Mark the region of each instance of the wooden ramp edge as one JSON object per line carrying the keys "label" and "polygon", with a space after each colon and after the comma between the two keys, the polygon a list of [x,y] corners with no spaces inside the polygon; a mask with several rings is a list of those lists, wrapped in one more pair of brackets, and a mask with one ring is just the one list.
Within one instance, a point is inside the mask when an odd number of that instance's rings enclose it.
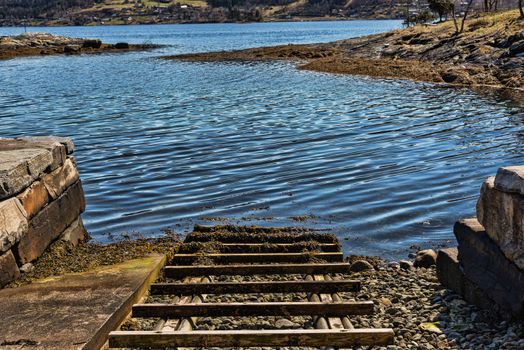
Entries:
{"label": "wooden ramp edge", "polygon": [[169,347],[268,347],[292,346],[317,347],[325,346],[348,347],[359,345],[387,345],[392,343],[394,335],[392,329],[344,329],[284,330],[247,330],[213,331],[158,332],[150,331],[124,331],[112,332],[109,343],[110,347],[119,348],[129,347],[133,348],[142,347],[164,348]]}
{"label": "wooden ramp edge", "polygon": [[166,263],[166,256],[164,255],[157,254],[150,257],[156,258],[156,263],[142,283],[118,308],[104,323],[88,342],[82,347],[82,350],[97,350],[102,348],[108,341],[111,332],[121,324],[132,311],[133,305],[140,301],[148,291],[150,286],[159,276]]}

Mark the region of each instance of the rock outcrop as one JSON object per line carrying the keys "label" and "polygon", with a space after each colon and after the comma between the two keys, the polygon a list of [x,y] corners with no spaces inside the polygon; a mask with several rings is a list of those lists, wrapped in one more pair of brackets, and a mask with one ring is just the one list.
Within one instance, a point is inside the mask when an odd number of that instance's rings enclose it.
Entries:
{"label": "rock outcrop", "polygon": [[21,271],[26,271],[21,267],[36,260],[54,240],[61,238],[75,244],[87,237],[80,215],[85,209],[85,200],[79,175],[73,155],[74,145],[70,139],[57,137],[31,137],[12,139],[0,138],[0,288],[18,277]]}
{"label": "rock outcrop", "polygon": [[496,176],[488,178],[482,185],[479,199],[477,203],[477,218],[465,219],[455,223],[454,232],[458,242],[458,249],[440,250],[437,260],[437,273],[442,284],[460,294],[467,300],[501,318],[524,320],[524,190],[524,166],[500,168]]}

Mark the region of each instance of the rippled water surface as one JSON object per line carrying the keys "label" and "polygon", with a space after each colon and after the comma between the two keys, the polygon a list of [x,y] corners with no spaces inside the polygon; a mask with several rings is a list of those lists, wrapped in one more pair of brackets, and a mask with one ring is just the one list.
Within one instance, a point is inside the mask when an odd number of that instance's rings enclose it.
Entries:
{"label": "rippled water surface", "polygon": [[[524,114],[521,107],[507,101],[490,98],[469,91],[404,81],[384,80],[301,71],[286,63],[225,64],[166,61],[156,58],[166,54],[227,49],[276,44],[329,41],[387,30],[400,26],[398,21],[337,22],[144,26],[47,28],[52,32],[74,36],[99,37],[109,42],[151,42],[172,45],[152,52],[82,56],[23,58],[0,62],[0,135],[5,137],[54,134],[72,136],[89,206],[83,220],[96,240],[107,241],[107,234],[139,231],[147,235],[158,234],[162,228],[171,227],[180,232],[207,218],[228,218],[233,222],[273,225],[289,224],[331,228],[342,238],[346,252],[401,257],[410,245],[431,246],[453,240],[452,223],[460,217],[472,215],[481,181],[502,165],[523,163],[522,147]],[[20,32],[20,29],[0,28],[0,35]]]}

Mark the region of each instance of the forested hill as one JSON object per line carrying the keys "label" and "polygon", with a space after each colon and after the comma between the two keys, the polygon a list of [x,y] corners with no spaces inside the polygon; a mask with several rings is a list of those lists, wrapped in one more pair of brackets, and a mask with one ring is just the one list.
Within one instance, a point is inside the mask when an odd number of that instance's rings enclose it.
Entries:
{"label": "forested hill", "polygon": [[400,18],[405,8],[398,0],[161,0],[157,1],[143,0],[0,0],[0,24],[7,25],[33,24],[64,25],[151,23],[210,22],[243,21],[256,21],[319,18]]}

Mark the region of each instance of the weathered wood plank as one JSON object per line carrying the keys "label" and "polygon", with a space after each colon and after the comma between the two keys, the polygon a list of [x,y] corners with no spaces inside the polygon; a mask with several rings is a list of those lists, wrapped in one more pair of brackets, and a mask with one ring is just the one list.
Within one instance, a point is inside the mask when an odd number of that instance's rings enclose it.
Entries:
{"label": "weathered wood plank", "polygon": [[374,304],[370,301],[362,301],[360,302],[342,302],[338,303],[310,302],[279,302],[257,303],[214,303],[192,304],[181,304],[177,305],[167,304],[137,304],[133,306],[132,313],[133,317],[146,317],[175,318],[197,316],[207,317],[212,316],[216,317],[225,316],[292,315],[311,315],[334,316],[343,316],[353,314],[372,314],[374,309]]}
{"label": "weathered wood plank", "polygon": [[392,329],[340,329],[334,330],[317,329],[313,330],[250,330],[216,331],[168,332],[160,333],[152,331],[122,331],[112,332],[109,337],[109,346],[113,348],[143,348],[188,347],[272,347],[294,346],[303,347],[308,346],[315,347],[331,345],[341,347],[347,347],[367,345],[388,345],[393,343],[394,333]]}
{"label": "weathered wood plank", "polygon": [[205,254],[176,254],[173,258],[173,263],[178,264],[189,264],[203,256],[209,258],[218,263],[257,263],[264,262],[268,263],[283,262],[308,262],[311,258],[320,259],[330,262],[343,262],[343,252],[305,252],[303,253],[241,253],[223,254],[219,253]]}
{"label": "weathered wood plank", "polygon": [[254,293],[286,293],[301,292],[324,293],[341,292],[358,291],[360,288],[360,281],[352,280],[338,280],[334,281],[275,281],[253,282],[226,282],[204,283],[157,283],[151,285],[151,294],[158,295],[163,294],[184,295],[188,295],[200,293],[209,294],[231,294]]}
{"label": "weathered wood plank", "polygon": [[[275,243],[271,244],[265,243],[222,243],[217,247],[223,252],[233,253],[250,252],[271,252],[275,253],[282,252],[299,252],[308,247],[307,242],[298,242],[296,243]],[[323,252],[340,252],[340,245],[336,243],[317,243],[316,245],[312,245],[312,247],[318,247]]]}
{"label": "weathered wood plank", "polygon": [[228,275],[236,275],[293,274],[316,274],[339,273],[349,273],[350,264],[346,263],[332,263],[320,264],[316,263],[314,264],[276,264],[230,265],[188,266],[165,266],[164,271],[167,278],[179,278],[187,276]]}

